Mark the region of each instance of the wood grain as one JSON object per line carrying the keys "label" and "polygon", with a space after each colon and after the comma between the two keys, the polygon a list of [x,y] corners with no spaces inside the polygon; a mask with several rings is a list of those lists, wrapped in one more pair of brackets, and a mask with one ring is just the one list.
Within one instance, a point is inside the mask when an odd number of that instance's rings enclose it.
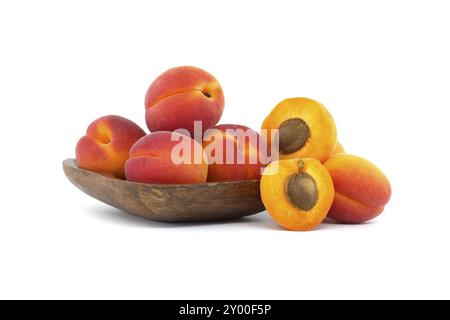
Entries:
{"label": "wood grain", "polygon": [[78,168],[75,159],[68,159],[63,162],[64,172],[69,180],[82,191],[94,198],[119,209],[148,219],[169,222],[210,221],[230,219],[255,214],[264,210],[263,204],[260,197],[260,190],[259,181],[237,181],[199,184],[183,185],[168,185],[135,183],[108,177],[92,172]]}

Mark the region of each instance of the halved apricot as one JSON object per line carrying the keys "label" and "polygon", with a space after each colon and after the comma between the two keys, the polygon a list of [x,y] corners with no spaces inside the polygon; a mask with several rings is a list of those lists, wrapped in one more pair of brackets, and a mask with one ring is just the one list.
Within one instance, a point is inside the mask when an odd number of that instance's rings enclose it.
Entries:
{"label": "halved apricot", "polygon": [[267,129],[267,141],[270,148],[272,145],[271,130],[278,129],[279,145],[279,159],[310,158],[315,158],[322,162],[328,159],[335,149],[337,140],[337,132],[334,120],[326,108],[320,103],[311,99],[305,98],[292,98],[281,101],[266,118],[262,125],[262,129]]}
{"label": "halved apricot", "polygon": [[318,160],[310,158],[293,159],[274,161],[265,168],[261,181],[261,196],[266,209],[275,221],[283,227],[291,230],[306,231],[313,229],[321,223],[326,217],[334,199],[334,189],[333,182],[330,175],[326,169]]}

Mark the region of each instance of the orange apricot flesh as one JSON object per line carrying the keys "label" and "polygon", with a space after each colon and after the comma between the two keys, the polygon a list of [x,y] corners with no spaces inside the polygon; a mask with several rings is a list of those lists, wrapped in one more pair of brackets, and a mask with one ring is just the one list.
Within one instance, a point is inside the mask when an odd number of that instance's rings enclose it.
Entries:
{"label": "orange apricot flesh", "polygon": [[[273,137],[278,137],[279,145],[279,159],[311,158],[315,158],[322,162],[328,159],[335,149],[337,140],[337,130],[333,118],[326,108],[320,103],[314,100],[307,98],[292,98],[281,101],[265,119],[261,128],[267,132],[264,136],[272,150]],[[279,131],[272,132],[274,129]]]}

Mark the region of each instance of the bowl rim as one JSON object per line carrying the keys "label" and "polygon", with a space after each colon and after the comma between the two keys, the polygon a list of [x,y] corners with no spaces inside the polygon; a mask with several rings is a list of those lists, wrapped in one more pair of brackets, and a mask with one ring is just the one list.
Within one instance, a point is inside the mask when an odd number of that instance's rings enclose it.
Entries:
{"label": "bowl rim", "polygon": [[143,186],[165,188],[174,188],[199,187],[214,187],[220,185],[231,185],[254,184],[259,184],[261,180],[239,180],[231,181],[209,182],[203,183],[181,184],[160,184],[148,183],[136,182],[130,181],[108,176],[92,171],[84,169],[78,167],[76,158],[68,158],[63,161],[63,168],[70,168],[76,170],[105,179],[110,180],[116,182],[129,184]]}

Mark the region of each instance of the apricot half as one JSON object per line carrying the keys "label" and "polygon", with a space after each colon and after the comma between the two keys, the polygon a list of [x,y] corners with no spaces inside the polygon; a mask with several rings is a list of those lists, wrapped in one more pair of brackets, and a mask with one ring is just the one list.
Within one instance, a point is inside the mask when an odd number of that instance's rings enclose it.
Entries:
{"label": "apricot half", "polygon": [[261,180],[261,192],[262,200],[267,210],[274,220],[281,226],[290,230],[305,231],[313,229],[325,219],[332,204],[334,196],[334,189],[332,180],[330,175],[326,169],[318,160],[310,158],[293,159],[274,161],[265,169]]}
{"label": "apricot half", "polygon": [[279,146],[279,159],[310,158],[315,158],[322,162],[328,159],[335,149],[337,140],[337,132],[334,120],[326,108],[320,103],[311,99],[305,98],[292,98],[281,101],[265,119],[262,125],[262,129],[267,129],[267,134],[266,139],[270,148],[273,142],[271,138],[277,136],[271,131],[278,128]]}
{"label": "apricot half", "polygon": [[334,201],[330,211],[328,217],[338,222],[345,223],[361,223],[373,219],[382,213],[391,196],[391,187],[387,178],[381,170],[372,163],[365,159],[357,156],[346,154],[339,154],[332,157],[324,163],[332,178],[336,192]]}

